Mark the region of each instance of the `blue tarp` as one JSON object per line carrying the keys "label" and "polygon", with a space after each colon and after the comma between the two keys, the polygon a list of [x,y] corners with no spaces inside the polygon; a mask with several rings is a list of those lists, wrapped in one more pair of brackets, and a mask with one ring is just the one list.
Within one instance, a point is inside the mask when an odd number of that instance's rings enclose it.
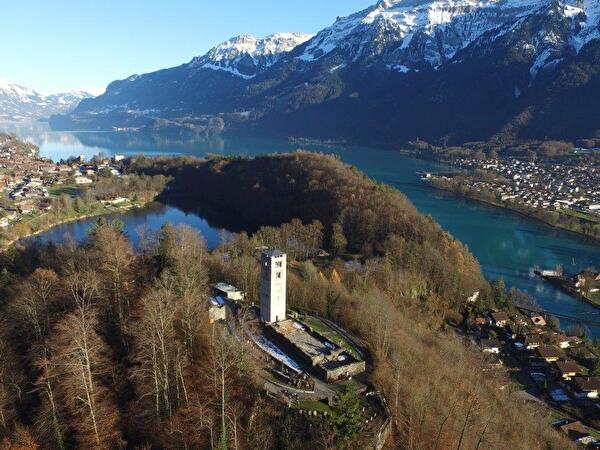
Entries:
{"label": "blue tarp", "polygon": [[220,306],[218,307],[224,306],[228,303],[226,301],[223,297],[219,296],[212,296],[214,297],[210,297],[209,300],[214,306]]}

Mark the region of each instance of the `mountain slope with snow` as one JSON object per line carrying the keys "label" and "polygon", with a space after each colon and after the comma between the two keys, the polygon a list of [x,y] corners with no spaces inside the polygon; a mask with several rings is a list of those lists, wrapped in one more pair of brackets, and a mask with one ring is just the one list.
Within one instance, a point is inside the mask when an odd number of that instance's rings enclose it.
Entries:
{"label": "mountain slope with snow", "polygon": [[435,0],[381,0],[375,6],[347,17],[338,19],[334,25],[320,32],[299,58],[306,61],[313,61],[338,50],[353,61],[374,61],[387,65],[392,68],[402,66],[410,68],[418,68],[424,64],[429,64],[436,67],[449,60],[461,49],[467,46],[485,33],[506,24],[510,24],[541,7],[542,3],[538,0]]}
{"label": "mountain slope with snow", "polygon": [[91,100],[83,100],[72,116],[75,120],[57,117],[51,122],[56,126],[67,128],[80,128],[109,129],[113,127],[129,127],[152,126],[156,123],[164,124],[166,119],[170,127],[172,119],[181,124],[181,118],[185,117],[186,126],[196,123],[205,123],[205,115],[216,114],[234,104],[240,91],[251,80],[262,75],[281,60],[292,49],[310,39],[310,35],[299,33],[277,33],[261,39],[251,36],[238,36],[216,46],[205,55],[193,58],[190,62],[179,66],[141,75],[136,75],[110,83],[104,95]]}
{"label": "mountain slope with snow", "polygon": [[206,55],[192,59],[190,66],[203,69],[220,70],[248,79],[255,77],[258,73],[270,67],[282,58],[284,54],[310,39],[312,35],[297,33],[276,33],[262,39],[249,35],[237,36],[211,49]]}
{"label": "mountain slope with snow", "polygon": [[11,82],[0,80],[0,120],[44,119],[56,114],[67,114],[74,110],[81,100],[86,98],[90,98],[93,96],[87,92],[79,91],[49,95],[44,95],[37,92],[32,89],[20,86]]}
{"label": "mountain slope with snow", "polygon": [[[185,65],[112,83],[104,96],[82,102],[72,115],[55,119],[56,127],[105,128],[112,126],[158,126],[166,119],[170,124],[189,117],[219,118],[226,128],[281,135],[402,142],[418,137],[434,141],[459,142],[472,139],[545,137],[570,138],[576,135],[600,133],[600,121],[595,103],[600,101],[600,62],[596,50],[600,45],[600,0],[381,0],[374,6],[340,19],[311,38],[307,35],[279,34],[262,40],[247,36],[235,37]],[[561,111],[561,104],[574,104],[573,97],[579,101],[574,111]]]}

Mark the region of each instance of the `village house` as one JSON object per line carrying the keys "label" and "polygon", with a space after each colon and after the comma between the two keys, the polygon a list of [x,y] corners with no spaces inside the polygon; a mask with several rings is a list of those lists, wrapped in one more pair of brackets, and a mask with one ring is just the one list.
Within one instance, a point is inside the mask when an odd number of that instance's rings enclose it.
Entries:
{"label": "village house", "polygon": [[79,176],[75,177],[75,183],[79,185],[81,185],[93,183],[93,180],[84,176]]}
{"label": "village house", "polygon": [[490,323],[495,326],[499,327],[503,327],[507,325],[510,319],[507,313],[505,312],[494,312],[490,313]]}
{"label": "village house", "polygon": [[226,301],[222,297],[218,296],[209,297],[209,322],[212,324],[219,321],[226,321]]}
{"label": "village house", "polygon": [[541,336],[536,334],[531,334],[533,335],[527,335],[524,340],[523,344],[525,349],[529,350],[533,350],[541,346],[543,343]]}
{"label": "village house", "polygon": [[564,357],[563,352],[559,348],[552,346],[541,346],[537,348],[536,347],[534,355],[538,358],[548,363],[552,363],[557,361]]}
{"label": "village house", "polygon": [[596,441],[590,434],[587,428],[579,421],[561,421],[557,426],[558,429],[568,437],[571,441],[579,443],[583,445],[587,445]]}
{"label": "village house", "polygon": [[243,301],[244,297],[244,292],[241,290],[233,286],[226,283],[221,282],[214,285],[213,284],[213,288],[217,295],[221,296],[228,300],[237,301]]}
{"label": "village house", "polygon": [[489,353],[498,354],[500,353],[501,345],[499,340],[495,339],[483,339],[480,341],[480,345],[484,353]]}
{"label": "village house", "polygon": [[29,204],[21,204],[23,205],[19,205],[18,209],[21,214],[29,214],[33,213],[35,209],[33,205]]}
{"label": "village house", "polygon": [[571,379],[570,386],[572,391],[577,398],[598,398],[598,394],[600,390],[600,377],[595,376],[593,377],[575,377]]}
{"label": "village house", "polygon": [[567,337],[565,334],[561,333],[556,333],[558,334],[551,334],[548,338],[549,341],[560,348],[563,349],[569,348],[571,344],[571,338]]}
{"label": "village house", "polygon": [[565,381],[568,381],[577,376],[581,376],[586,374],[586,370],[573,361],[568,360],[566,361],[558,361],[554,363],[553,368],[558,377]]}
{"label": "village house", "polygon": [[531,321],[534,326],[545,327],[546,325],[546,321],[543,316],[542,316],[538,314],[533,314],[530,319],[531,319]]}

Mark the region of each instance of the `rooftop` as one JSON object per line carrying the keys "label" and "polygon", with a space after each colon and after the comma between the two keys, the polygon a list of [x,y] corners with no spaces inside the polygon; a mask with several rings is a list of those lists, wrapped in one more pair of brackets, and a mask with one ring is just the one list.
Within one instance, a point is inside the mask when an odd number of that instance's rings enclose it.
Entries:
{"label": "rooftop", "polygon": [[583,438],[589,436],[589,433],[586,427],[579,421],[575,421],[559,426],[559,429],[566,434],[573,440],[578,440]]}
{"label": "rooftop", "polygon": [[538,354],[541,358],[559,358],[565,355],[563,353],[559,348],[556,347],[550,346],[541,346],[536,349],[536,350]]}
{"label": "rooftop", "polygon": [[226,305],[226,301],[220,296],[216,296],[212,297],[209,297],[209,301],[211,305],[212,306],[217,307],[221,307]]}
{"label": "rooftop", "polygon": [[505,321],[509,320],[509,317],[507,313],[505,312],[499,311],[501,312],[495,312],[491,313],[492,318],[496,321]]}
{"label": "rooftop", "polygon": [[557,361],[555,364],[559,371],[564,374],[569,373],[583,373],[584,369],[580,366],[574,361]]}
{"label": "rooftop", "polygon": [[285,256],[285,252],[284,254],[282,251],[275,249],[274,250],[264,251],[263,254],[267,257],[271,258],[275,258]]}
{"label": "rooftop", "polygon": [[214,285],[213,286],[216,290],[228,293],[241,292],[241,290],[233,286],[226,283],[221,282]]}
{"label": "rooftop", "polygon": [[574,377],[573,382],[574,386],[578,391],[583,392],[597,391],[600,390],[600,377]]}

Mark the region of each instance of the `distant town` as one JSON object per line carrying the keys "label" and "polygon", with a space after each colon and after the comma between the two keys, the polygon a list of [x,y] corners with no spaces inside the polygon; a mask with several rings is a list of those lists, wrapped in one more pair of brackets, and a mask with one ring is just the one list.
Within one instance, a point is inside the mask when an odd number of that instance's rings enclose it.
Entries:
{"label": "distant town", "polygon": [[[93,185],[100,177],[120,177],[122,173],[121,162],[126,158],[122,155],[115,155],[111,158],[96,158],[87,162],[84,156],[73,157],[66,161],[55,163],[39,156],[38,147],[24,143],[7,134],[0,134],[0,228],[6,230],[19,221],[53,210],[55,199],[62,195],[74,196],[79,193],[80,188]],[[109,198],[103,202],[114,204],[125,203],[126,198]]]}
{"label": "distant town", "polygon": [[515,159],[496,159],[480,160],[473,158],[464,158],[456,161],[456,165],[461,168],[471,170],[482,170],[498,175],[492,179],[482,179],[475,177],[465,180],[466,186],[482,191],[487,191],[495,193],[501,201],[511,201],[535,208],[552,209],[571,209],[600,216],[600,168],[585,165],[577,166],[570,166],[558,164],[540,163]]}

